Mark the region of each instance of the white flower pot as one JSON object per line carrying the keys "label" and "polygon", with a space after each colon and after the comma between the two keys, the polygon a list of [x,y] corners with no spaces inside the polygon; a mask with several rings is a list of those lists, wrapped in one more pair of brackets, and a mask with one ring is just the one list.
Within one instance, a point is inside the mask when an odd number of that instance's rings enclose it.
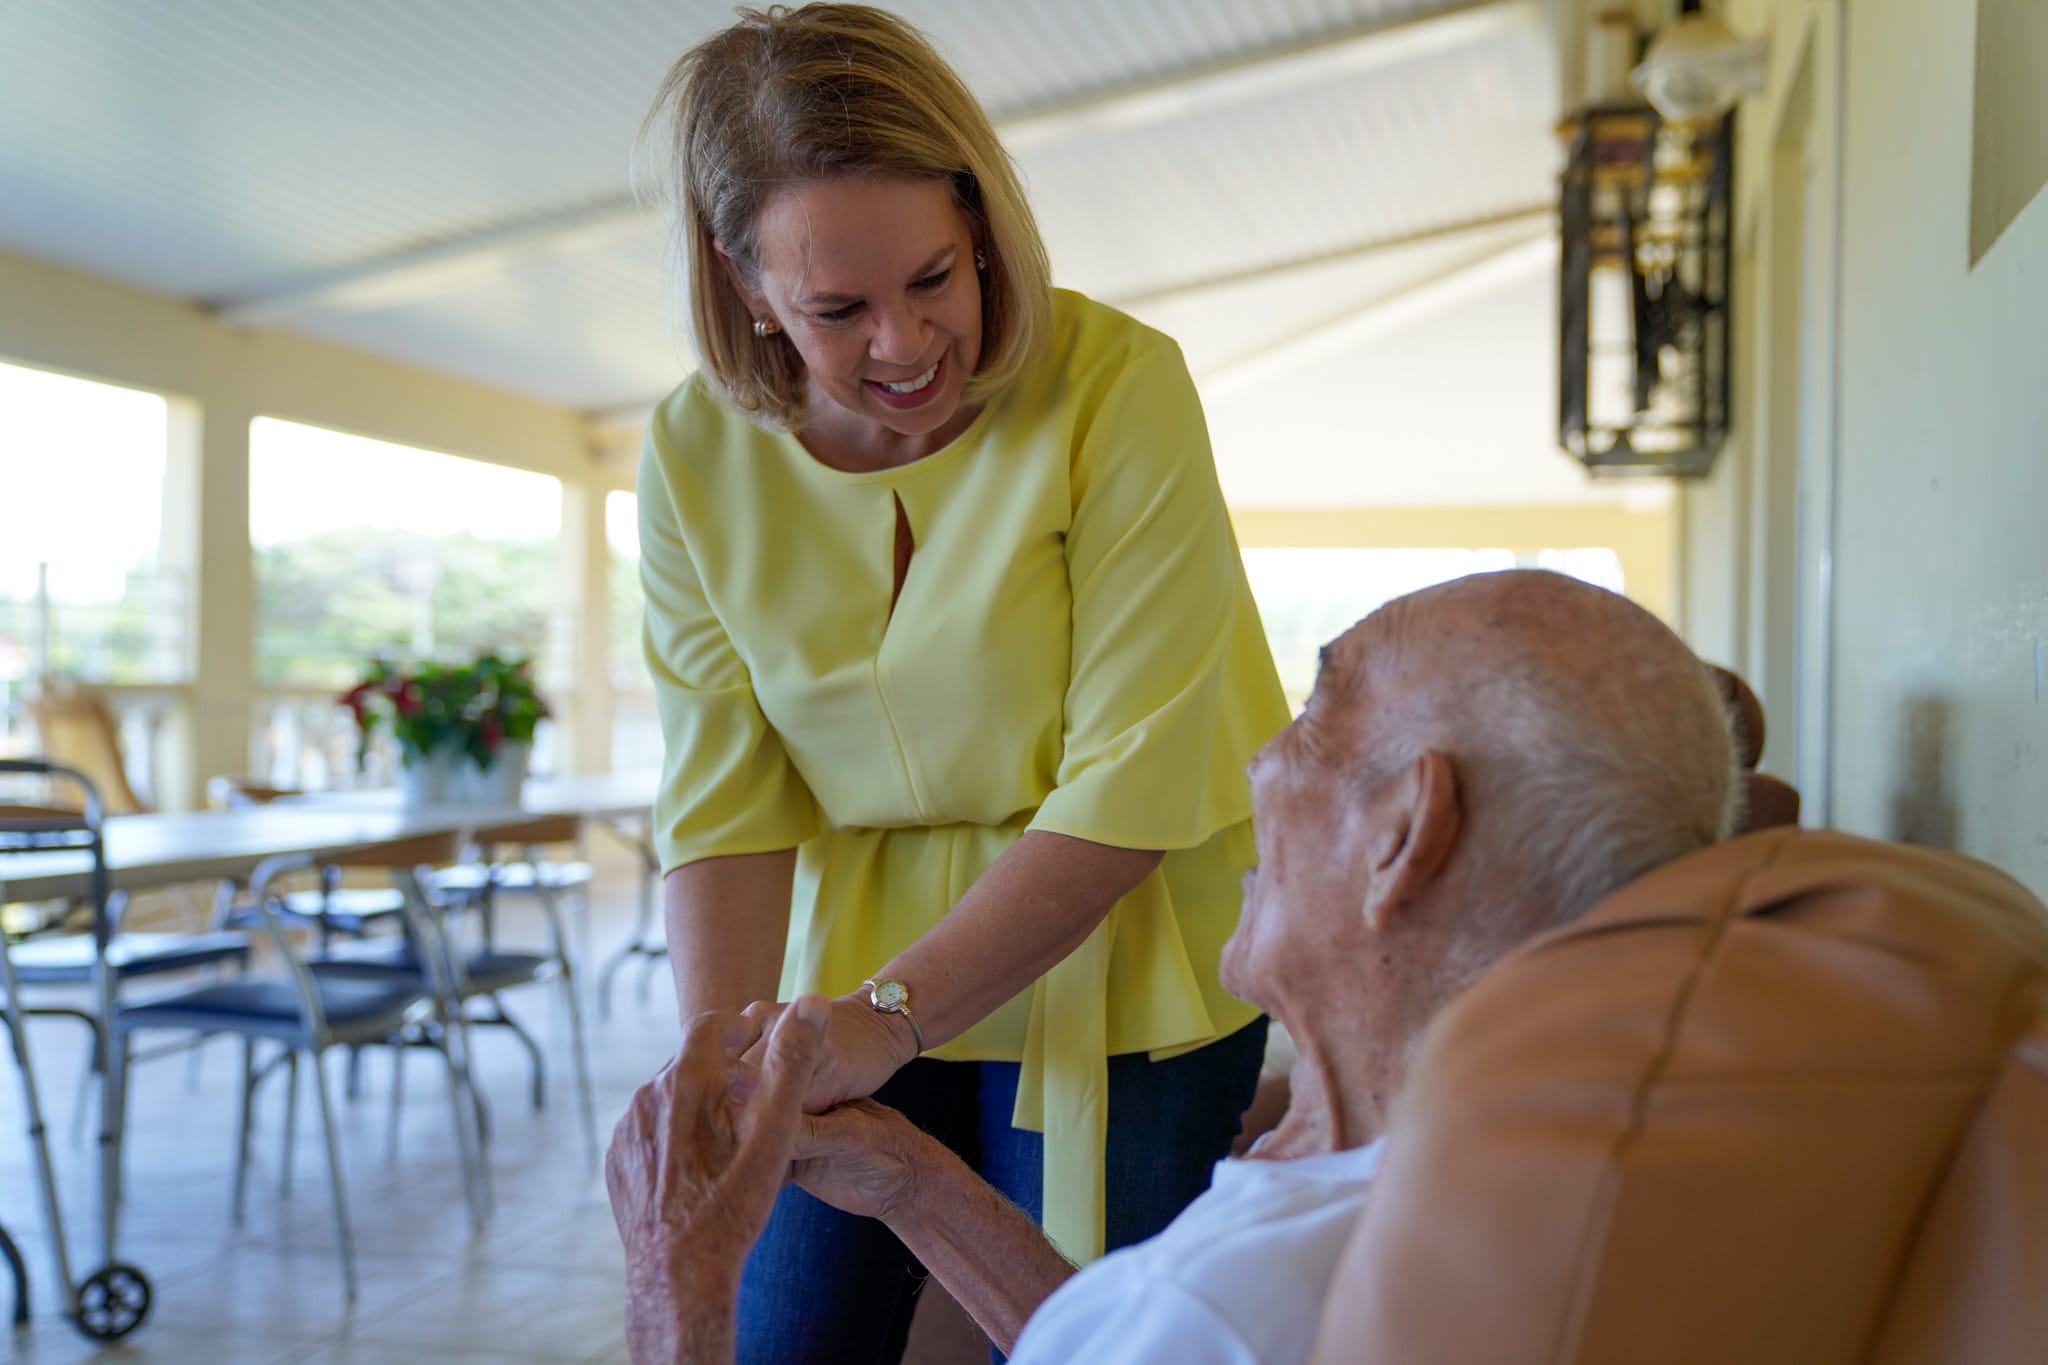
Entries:
{"label": "white flower pot", "polygon": [[438,749],[422,757],[402,756],[398,772],[398,784],[403,804],[413,806],[441,803],[451,799],[451,789],[458,773],[457,764],[462,756],[450,749]]}
{"label": "white flower pot", "polygon": [[521,788],[530,768],[532,745],[528,742],[507,742],[501,746],[493,763],[486,769],[481,768],[465,754],[458,756],[447,798],[454,802],[483,805],[515,806],[520,803]]}

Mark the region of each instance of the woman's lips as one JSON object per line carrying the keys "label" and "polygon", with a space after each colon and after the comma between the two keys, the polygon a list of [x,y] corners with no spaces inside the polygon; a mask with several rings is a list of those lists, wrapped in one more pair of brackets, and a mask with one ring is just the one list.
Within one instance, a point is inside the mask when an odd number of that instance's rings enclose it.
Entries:
{"label": "woman's lips", "polygon": [[933,400],[940,388],[946,356],[942,355],[930,369],[930,379],[919,389],[913,392],[901,393],[893,391],[880,382],[872,380],[863,381],[870,392],[877,400],[895,409],[906,410],[918,408]]}

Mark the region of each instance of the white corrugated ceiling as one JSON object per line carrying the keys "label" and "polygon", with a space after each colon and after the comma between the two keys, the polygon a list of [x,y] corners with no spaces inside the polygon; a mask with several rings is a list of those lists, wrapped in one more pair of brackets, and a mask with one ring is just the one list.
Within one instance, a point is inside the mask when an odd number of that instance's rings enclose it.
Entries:
{"label": "white corrugated ceiling", "polygon": [[[699,0],[183,0],[16,0],[0,6],[0,245],[225,310],[229,318],[296,329],[596,413],[629,412],[670,388],[684,367],[665,315],[660,226],[630,205],[628,153],[648,100],[671,59],[731,17],[730,5]],[[1429,291],[1544,234],[1557,164],[1554,39],[1540,0],[906,0],[892,6],[925,29],[995,114],[1024,171],[1062,282],[1124,305],[1180,336],[1199,375],[1215,379],[1233,412],[1255,391],[1230,371],[1368,313],[1417,313]],[[1256,471],[1229,469],[1232,419],[1218,423],[1227,479],[1256,491]]]}

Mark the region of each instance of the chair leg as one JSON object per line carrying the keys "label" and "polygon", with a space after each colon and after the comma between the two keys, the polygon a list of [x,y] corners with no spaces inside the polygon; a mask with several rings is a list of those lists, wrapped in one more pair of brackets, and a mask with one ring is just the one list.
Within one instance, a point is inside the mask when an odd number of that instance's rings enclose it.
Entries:
{"label": "chair leg", "polygon": [[572,969],[565,959],[562,965],[562,982],[567,1009],[579,1098],[579,1104],[589,1157],[594,1168],[601,1160],[587,1054],[580,1019],[580,1013]]}
{"label": "chair leg", "polygon": [[487,1155],[482,1141],[481,1129],[472,1127],[480,1111],[470,1102],[464,1068],[456,1063],[449,1034],[444,1030],[437,1036],[436,1047],[443,1058],[447,1075],[447,1088],[464,1174],[465,1195],[469,1204],[473,1230],[481,1232],[490,1214],[492,1199]]}
{"label": "chair leg", "polygon": [[286,1072],[285,1115],[283,1129],[283,1145],[280,1180],[280,1199],[288,1199],[290,1194],[294,1153],[296,1141],[296,1114],[299,1085],[297,1048],[292,1048],[285,1053]]}
{"label": "chair leg", "polygon": [[258,1079],[255,1064],[256,1038],[252,1035],[245,1035],[241,1095],[237,1131],[237,1152],[233,1190],[232,1225],[240,1229],[244,1223],[246,1181],[248,1169],[254,1095]]}
{"label": "chair leg", "polygon": [[361,1094],[361,1064],[362,1046],[353,1044],[348,1049],[345,1096],[351,1102],[359,1099]]}
{"label": "chair leg", "polygon": [[312,1080],[318,1101],[324,1136],[334,1212],[343,1265],[346,1298],[352,1304],[358,1297],[357,1279],[352,1237],[347,1215],[346,1198],[331,1105],[327,1092],[319,1055],[312,1055]]}
{"label": "chair leg", "polygon": [[403,1033],[392,1042],[392,1075],[387,1134],[387,1158],[395,1162],[398,1152],[401,1108],[404,1090],[405,1063],[410,1044]]}
{"label": "chair leg", "polygon": [[200,1048],[207,1036],[203,1033],[194,1033],[190,1047],[187,1050],[185,1073],[185,1091],[188,1095],[197,1093],[203,1059]]}
{"label": "chair leg", "polygon": [[543,1055],[537,1042],[530,1033],[508,1013],[496,995],[487,996],[496,1015],[487,1022],[504,1027],[516,1038],[528,1053],[532,1069],[532,1106],[537,1113],[545,1107],[545,1076]]}
{"label": "chair leg", "polygon": [[460,1045],[461,1058],[458,1066],[473,1108],[480,1147],[487,1149],[490,1138],[491,1124],[488,1109],[477,1080],[471,1022],[465,1009],[459,1001],[453,1012],[453,1032]]}

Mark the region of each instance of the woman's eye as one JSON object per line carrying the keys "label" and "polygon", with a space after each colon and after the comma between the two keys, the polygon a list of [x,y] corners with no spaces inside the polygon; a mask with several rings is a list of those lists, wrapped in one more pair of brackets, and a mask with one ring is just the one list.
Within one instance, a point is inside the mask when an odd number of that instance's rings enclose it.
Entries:
{"label": "woman's eye", "polygon": [[948,268],[927,276],[916,282],[916,287],[928,291],[934,291],[944,286],[950,277],[952,271]]}
{"label": "woman's eye", "polygon": [[813,315],[816,319],[829,323],[840,323],[851,319],[861,306],[856,303],[833,310],[818,313]]}

